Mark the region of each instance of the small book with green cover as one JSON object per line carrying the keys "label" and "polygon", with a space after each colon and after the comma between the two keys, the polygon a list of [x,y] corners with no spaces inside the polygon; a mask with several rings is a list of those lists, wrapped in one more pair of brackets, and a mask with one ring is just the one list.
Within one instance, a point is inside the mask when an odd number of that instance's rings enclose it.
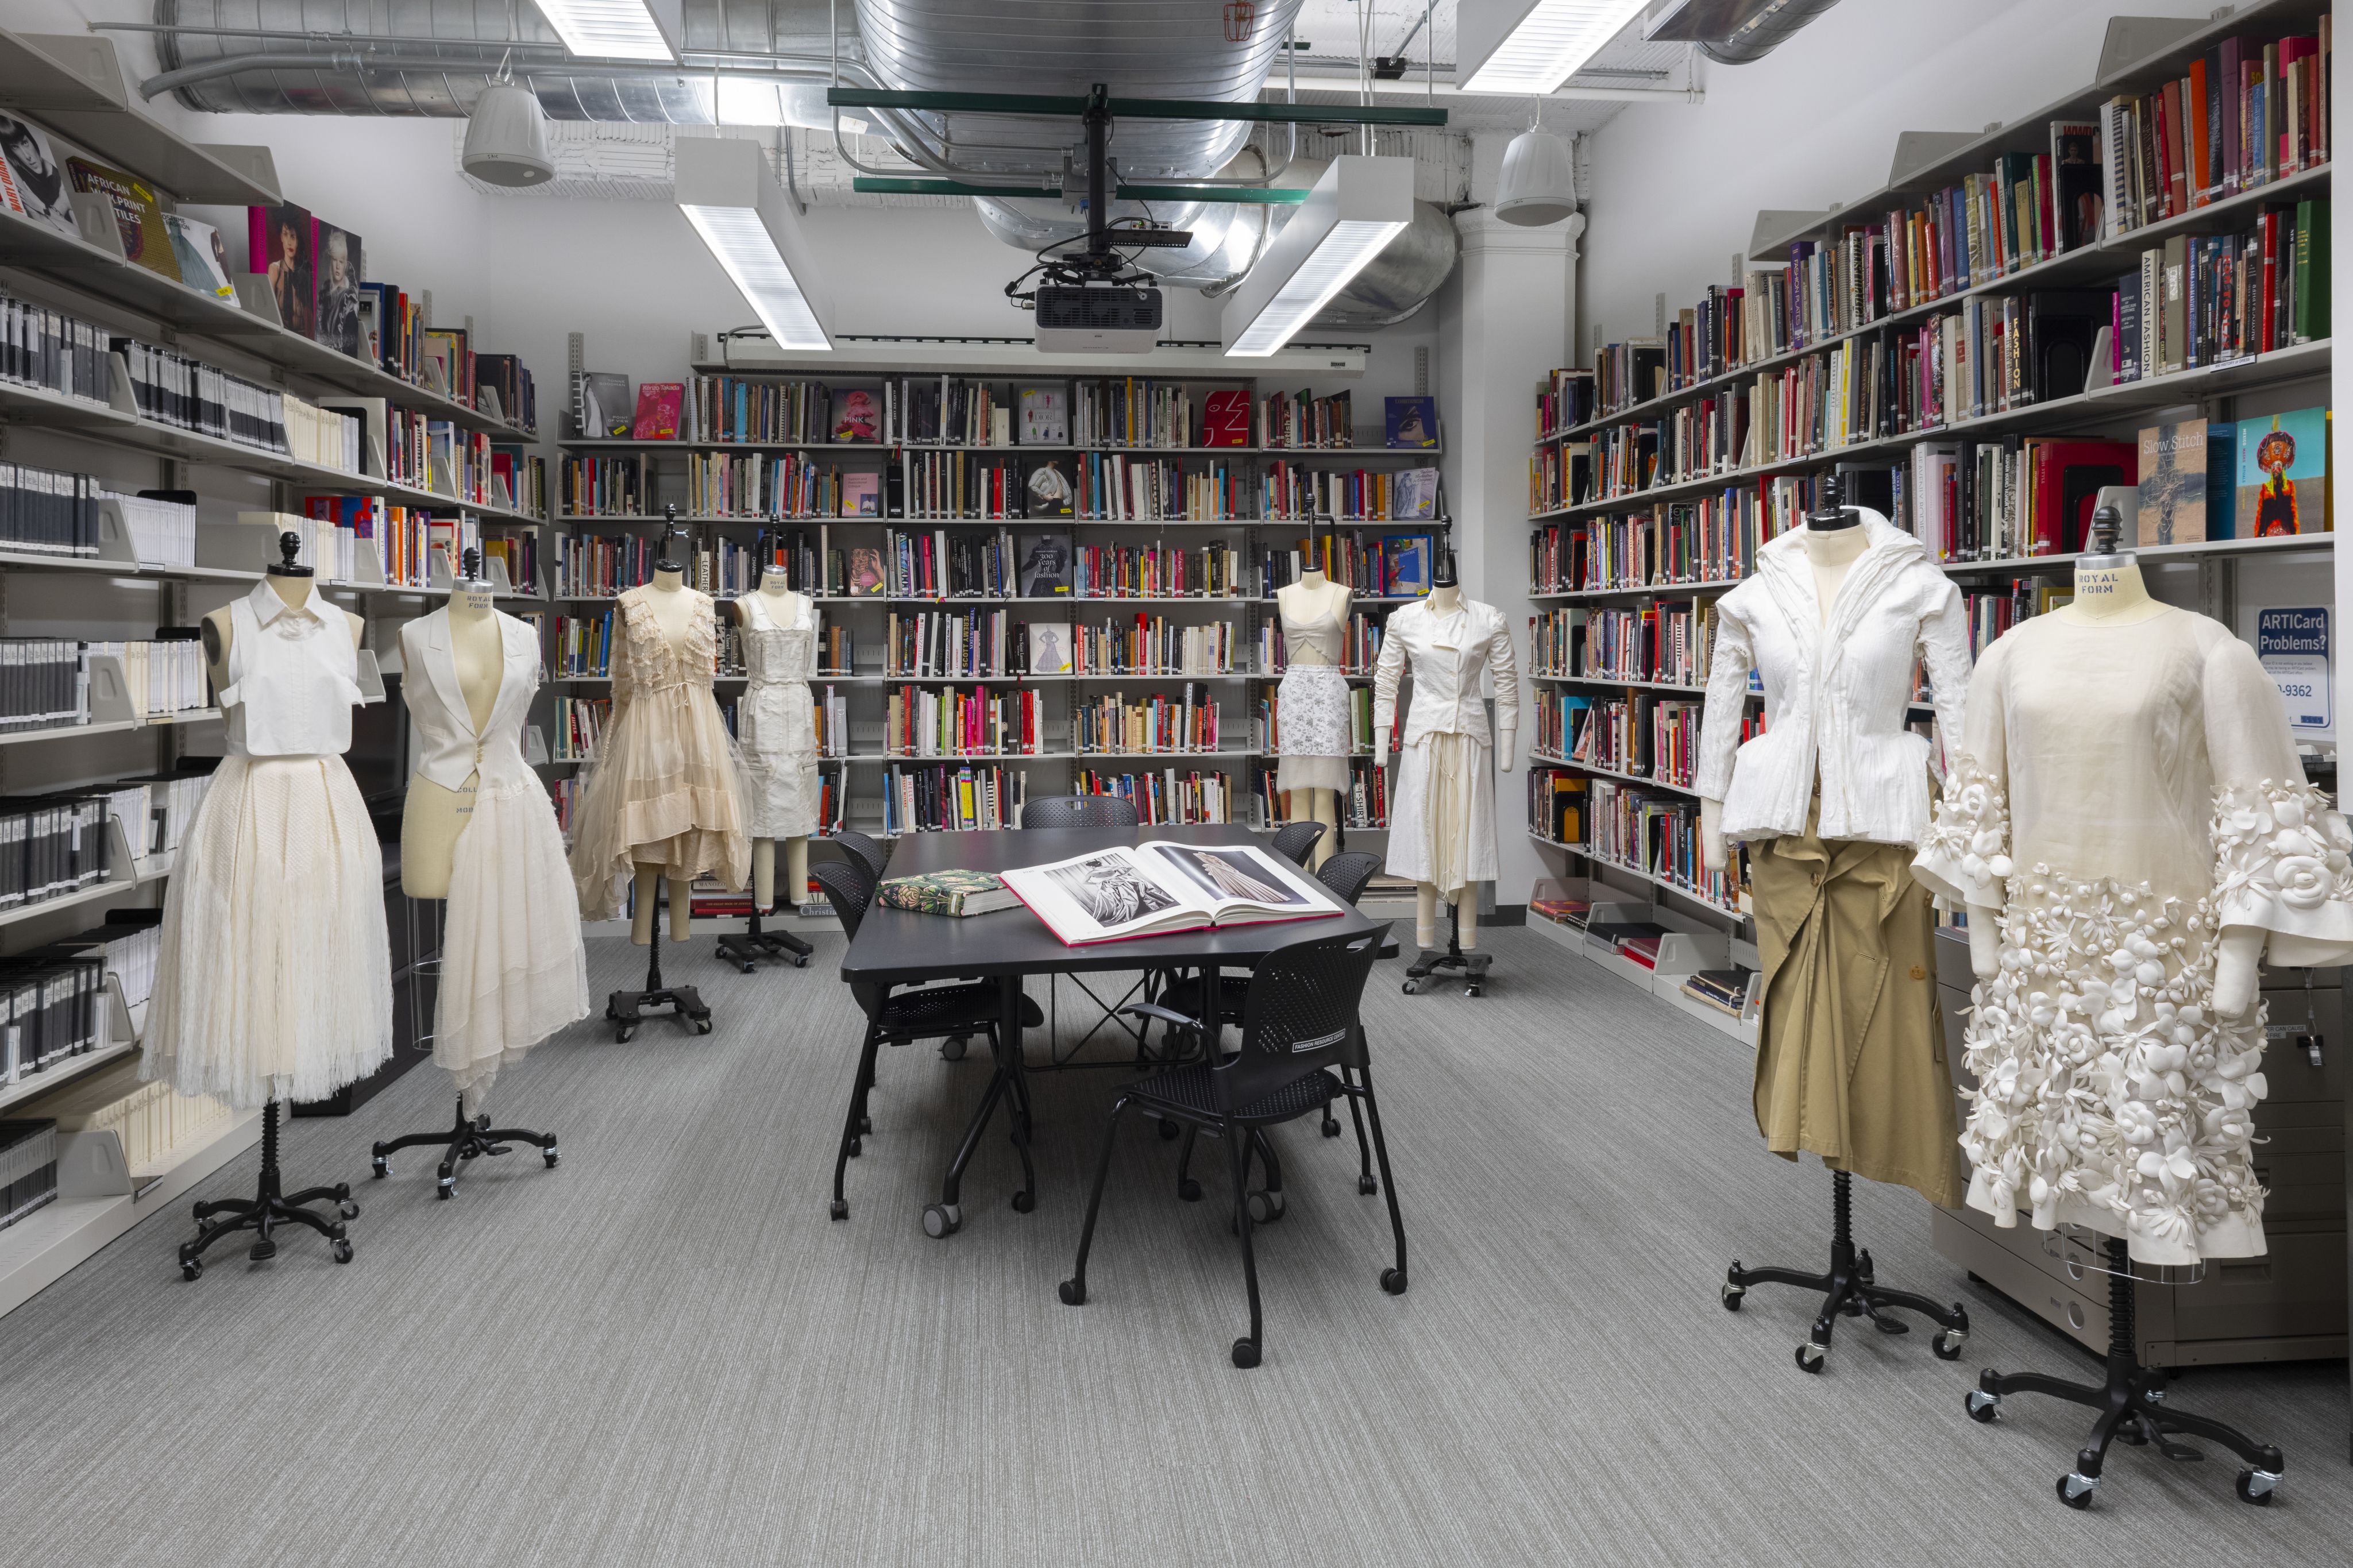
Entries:
{"label": "small book with green cover", "polygon": [[953,868],[892,879],[881,883],[877,900],[885,907],[911,911],[959,917],[981,914],[1018,906],[1022,900],[995,875],[975,870]]}

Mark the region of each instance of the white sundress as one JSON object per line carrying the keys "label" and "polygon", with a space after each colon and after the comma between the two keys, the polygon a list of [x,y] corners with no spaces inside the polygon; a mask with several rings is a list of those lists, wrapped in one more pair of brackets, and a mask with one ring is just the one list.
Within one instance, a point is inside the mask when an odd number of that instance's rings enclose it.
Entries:
{"label": "white sundress", "polygon": [[786,839],[816,833],[819,816],[818,744],[809,679],[816,673],[819,612],[814,600],[800,595],[801,615],[794,625],[783,627],[773,619],[766,595],[754,592],[734,600],[744,621],[740,631],[749,681],[738,707],[738,742],[743,757],[751,838]]}

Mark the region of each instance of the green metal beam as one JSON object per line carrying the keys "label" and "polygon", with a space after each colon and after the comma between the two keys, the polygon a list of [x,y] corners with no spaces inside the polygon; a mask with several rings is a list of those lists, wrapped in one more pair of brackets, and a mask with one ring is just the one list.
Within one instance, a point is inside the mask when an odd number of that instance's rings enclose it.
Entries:
{"label": "green metal beam", "polygon": [[[1156,119],[1439,127],[1448,124],[1447,110],[1398,105],[1335,105],[1111,98],[1106,105],[1113,116]],[[1089,104],[1085,97],[935,91],[906,91],[836,87],[828,89],[827,103],[839,107],[1078,118]]]}
{"label": "green metal beam", "polygon": [[[1202,186],[1180,184],[1117,185],[1114,196],[1127,200],[1262,205],[1294,205],[1303,202],[1309,193],[1305,189],[1239,186]],[[863,194],[980,196],[1061,200],[1065,193],[1054,187],[993,185],[938,178],[856,176],[852,190]]]}

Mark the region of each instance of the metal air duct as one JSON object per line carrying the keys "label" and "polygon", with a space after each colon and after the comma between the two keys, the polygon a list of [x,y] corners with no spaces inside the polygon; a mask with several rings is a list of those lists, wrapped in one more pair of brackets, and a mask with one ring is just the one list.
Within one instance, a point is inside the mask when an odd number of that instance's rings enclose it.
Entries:
{"label": "metal air duct", "polygon": [[1837,0],[1677,0],[1648,15],[1641,25],[1644,41],[1695,42],[1705,58],[1722,64],[1753,64],[1835,4]]}

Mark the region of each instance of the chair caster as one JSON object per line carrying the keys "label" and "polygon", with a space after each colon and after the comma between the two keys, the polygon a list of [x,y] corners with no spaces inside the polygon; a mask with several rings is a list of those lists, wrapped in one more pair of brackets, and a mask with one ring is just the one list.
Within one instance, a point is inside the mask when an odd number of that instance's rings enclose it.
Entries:
{"label": "chair caster", "polygon": [[713,1023],[708,1018],[695,1018],[693,1022],[694,1033],[699,1036],[706,1036],[712,1032]]}
{"label": "chair caster", "polygon": [[1239,1369],[1251,1369],[1261,1364],[1261,1349],[1257,1342],[1248,1337],[1242,1337],[1234,1341],[1230,1352],[1233,1364]]}
{"label": "chair caster", "polygon": [[1938,1359],[1950,1362],[1958,1359],[1968,1338],[1968,1331],[1948,1329],[1938,1333],[1931,1342],[1932,1353]]}
{"label": "chair caster", "polygon": [[752,963],[747,961],[738,961],[738,967],[741,973],[747,974],[754,973],[755,965]]}
{"label": "chair caster", "polygon": [[2275,1472],[2249,1468],[2240,1472],[2235,1480],[2235,1492],[2241,1500],[2253,1506],[2268,1507],[2272,1504],[2276,1486],[2282,1476]]}
{"label": "chair caster", "polygon": [[338,1238],[333,1241],[331,1250],[334,1261],[339,1264],[348,1264],[352,1259],[354,1253],[352,1245],[347,1239]]}
{"label": "chair caster", "polygon": [[455,1185],[454,1176],[443,1175],[438,1179],[436,1194],[437,1200],[447,1201],[454,1196]]}
{"label": "chair caster", "polygon": [[1165,1120],[1156,1121],[1159,1138],[1163,1142],[1174,1142],[1179,1137],[1179,1131],[1174,1122]]}
{"label": "chair caster", "polygon": [[860,1135],[870,1135],[874,1131],[871,1117],[861,1114],[858,1130]]}
{"label": "chair caster", "polygon": [[944,1238],[960,1229],[961,1220],[960,1205],[934,1204],[923,1210],[923,1226],[927,1236],[936,1239]]}
{"label": "chair caster", "polygon": [[545,1168],[554,1169],[558,1165],[560,1157],[557,1148],[552,1144],[543,1149],[543,1158]]}
{"label": "chair caster", "polygon": [[1723,1307],[1728,1311],[1736,1312],[1741,1310],[1746,1288],[1735,1285],[1728,1281],[1720,1286],[1720,1296]]}
{"label": "chair caster", "polygon": [[360,1212],[358,1205],[346,1198],[338,1200],[338,1211],[342,1219],[350,1220],[359,1217]]}
{"label": "chair caster", "polygon": [[1466,997],[1476,998],[1483,995],[1483,983],[1478,980],[1467,980],[1465,985],[1464,994]]}
{"label": "chair caster", "polygon": [[1409,1279],[1406,1270],[1396,1268],[1384,1268],[1378,1282],[1384,1291],[1394,1296],[1404,1294],[1408,1289]]}
{"label": "chair caster", "polygon": [[968,1037],[957,1037],[944,1040],[940,1048],[940,1056],[942,1059],[952,1062],[965,1059],[968,1045]]}
{"label": "chair caster", "polygon": [[1379,1189],[1377,1179],[1370,1175],[1360,1175],[1357,1184],[1357,1190],[1361,1195],[1377,1195]]}
{"label": "chair caster", "polygon": [[1993,1424],[1998,1418],[2000,1395],[1979,1390],[1973,1390],[1968,1394],[1965,1408],[1970,1419],[1980,1424]]}
{"label": "chair caster", "polygon": [[847,1152],[849,1158],[860,1158],[862,1153],[862,1140],[854,1136],[849,1142]]}
{"label": "chair caster", "polygon": [[1198,1202],[1202,1195],[1202,1189],[1198,1181],[1188,1177],[1178,1183],[1177,1194],[1182,1202]]}
{"label": "chair caster", "polygon": [[1284,1216],[1286,1205],[1283,1194],[1279,1191],[1260,1190],[1250,1193],[1246,1199],[1246,1206],[1253,1223],[1259,1225],[1271,1224]]}
{"label": "chair caster", "polygon": [[1809,1341],[1797,1347],[1794,1359],[1800,1369],[1810,1373],[1817,1374],[1822,1370],[1826,1356],[1826,1347]]}
{"label": "chair caster", "polygon": [[372,1175],[374,1179],[382,1180],[389,1176],[389,1163],[385,1157],[379,1155],[372,1158]]}
{"label": "chair caster", "polygon": [[1083,1283],[1074,1279],[1062,1281],[1058,1285],[1058,1295],[1063,1304],[1071,1306],[1082,1306],[1087,1299]]}
{"label": "chair caster", "polygon": [[2055,1491],[2057,1498],[2067,1507],[2079,1510],[2089,1510],[2094,1493],[2099,1485],[2099,1478],[2084,1476],[2079,1472],[2071,1472],[2057,1479]]}
{"label": "chair caster", "polygon": [[1418,979],[1407,979],[1401,984],[1401,991],[1403,994],[1411,995],[1418,994],[1421,988],[1421,982]]}
{"label": "chair caster", "polygon": [[1327,1113],[1319,1126],[1323,1136],[1326,1138],[1336,1138],[1340,1136],[1342,1129],[1337,1121]]}
{"label": "chair caster", "polygon": [[627,1043],[632,1040],[637,1031],[635,1024],[619,1027],[616,1033],[616,1038],[617,1043]]}
{"label": "chair caster", "polygon": [[193,1282],[201,1278],[204,1271],[204,1265],[200,1259],[189,1258],[181,1263],[184,1281]]}
{"label": "chair caster", "polygon": [[793,961],[796,967],[806,969],[809,963],[809,955],[806,953],[795,954]]}
{"label": "chair caster", "polygon": [[1033,1193],[1025,1190],[1014,1194],[1011,1198],[1011,1206],[1016,1212],[1025,1214],[1032,1212],[1035,1207],[1035,1197]]}
{"label": "chair caster", "polygon": [[849,1206],[846,1200],[838,1198],[831,1201],[829,1206],[829,1218],[838,1221],[847,1219],[849,1213]]}

